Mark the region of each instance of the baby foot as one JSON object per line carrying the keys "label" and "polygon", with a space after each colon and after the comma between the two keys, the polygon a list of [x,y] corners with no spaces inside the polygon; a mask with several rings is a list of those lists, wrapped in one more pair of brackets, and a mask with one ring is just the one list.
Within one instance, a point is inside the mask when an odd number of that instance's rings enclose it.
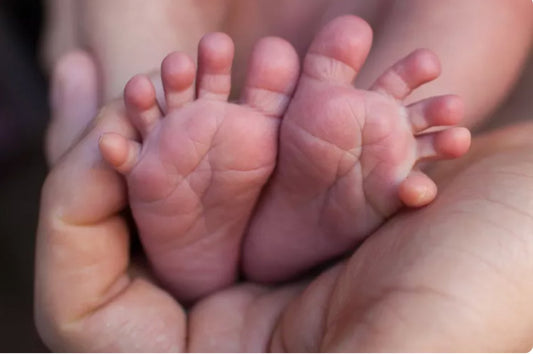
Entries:
{"label": "baby foot", "polygon": [[237,275],[241,238],[259,194],[275,166],[279,124],[296,84],[299,70],[298,57],[290,44],[278,38],[267,38],[258,42],[253,51],[241,104],[227,103],[231,84],[231,68],[234,49],[232,40],[224,34],[214,33],[204,37],[199,45],[199,65],[194,94],[195,68],[190,58],[180,53],[171,54],[162,62],[161,75],[165,93],[165,115],[161,111],[156,101],[154,88],[147,76],[136,76],[125,86],[124,99],[129,118],[141,134],[141,142],[129,140],[115,134],[104,135],[100,142],[101,153],[109,163],[126,176],[131,207],[144,248],[156,274],[163,284],[182,301],[190,301],[232,283]]}
{"label": "baby foot", "polygon": [[427,50],[417,50],[398,62],[383,74],[369,91],[354,88],[352,82],[365,60],[371,44],[371,29],[364,21],[352,16],[344,16],[333,21],[318,34],[306,55],[302,75],[281,126],[279,158],[276,170],[252,220],[244,245],[244,270],[251,279],[261,281],[278,281],[287,279],[333,257],[338,256],[352,248],[402,206],[419,207],[430,203],[436,196],[436,184],[415,166],[422,160],[452,158],[463,155],[469,147],[470,137],[469,131],[463,128],[448,128],[439,132],[423,133],[430,127],[455,125],[462,119],[462,101],[455,96],[434,97],[406,106],[402,102],[415,88],[438,77],[440,69],[437,57]]}

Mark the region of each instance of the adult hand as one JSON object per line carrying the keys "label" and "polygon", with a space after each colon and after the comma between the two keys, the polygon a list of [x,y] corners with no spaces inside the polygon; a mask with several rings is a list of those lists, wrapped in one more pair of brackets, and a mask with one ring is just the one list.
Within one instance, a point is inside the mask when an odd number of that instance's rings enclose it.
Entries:
{"label": "adult hand", "polygon": [[[52,169],[43,188],[37,247],[35,305],[37,326],[42,337],[52,350],[85,351],[313,351],[317,350],[366,351],[494,351],[527,350],[532,347],[533,309],[530,299],[533,294],[533,282],[530,276],[533,266],[533,220],[531,202],[533,198],[533,166],[530,155],[532,125],[503,131],[474,142],[474,151],[470,159],[439,172],[443,179],[440,197],[429,207],[397,216],[367,240],[349,259],[330,268],[313,279],[271,288],[252,284],[239,284],[201,300],[188,312],[131,260],[129,250],[129,231],[121,214],[127,199],[124,183],[100,158],[97,147],[99,136],[106,131],[133,137],[134,132],[125,119],[123,107],[118,102],[109,105],[97,116],[84,136]],[[494,153],[495,142],[510,141],[509,137],[516,139],[513,146],[497,146],[499,153]]]}

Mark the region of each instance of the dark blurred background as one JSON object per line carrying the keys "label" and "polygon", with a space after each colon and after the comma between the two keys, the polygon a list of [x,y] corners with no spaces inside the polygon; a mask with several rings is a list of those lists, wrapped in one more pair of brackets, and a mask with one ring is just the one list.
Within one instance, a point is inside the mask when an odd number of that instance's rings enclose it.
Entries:
{"label": "dark blurred background", "polygon": [[44,179],[46,171],[42,148],[42,138],[48,115],[46,81],[39,68],[38,57],[38,44],[43,15],[42,2],[37,0],[2,0],[0,4],[0,270],[1,277],[0,288],[0,352],[19,352],[46,351],[37,334],[33,322],[32,299],[34,255],[34,242],[38,211],[40,187]]}
{"label": "dark blurred background", "polygon": [[[46,168],[43,153],[43,135],[48,118],[47,93],[47,80],[40,67],[38,51],[40,31],[43,20],[43,5],[41,0],[1,0],[0,5],[0,243],[0,266],[2,277],[0,293],[0,352],[23,352],[46,351],[37,334],[34,326],[32,304],[35,229],[36,231],[40,189],[46,173]],[[533,90],[533,69],[530,61],[516,89],[496,114],[489,127],[531,117],[531,94]]]}

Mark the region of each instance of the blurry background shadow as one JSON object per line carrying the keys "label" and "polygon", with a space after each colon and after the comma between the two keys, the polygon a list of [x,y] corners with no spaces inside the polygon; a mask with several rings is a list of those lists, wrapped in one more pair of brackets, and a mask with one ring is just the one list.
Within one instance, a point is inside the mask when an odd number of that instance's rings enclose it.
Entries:
{"label": "blurry background shadow", "polygon": [[41,1],[30,0],[0,1],[0,272],[2,280],[0,284],[0,351],[46,351],[39,338],[34,327],[32,305],[34,243],[39,201],[40,186],[45,176],[46,170],[42,147],[42,138],[48,115],[46,95],[46,82],[40,72],[37,57],[38,39],[42,18],[42,6]]}
{"label": "blurry background shadow", "polygon": [[[42,1],[33,0],[0,1],[0,271],[2,281],[0,285],[0,352],[29,352],[46,350],[36,332],[33,320],[32,298],[33,286],[34,243],[38,212],[40,188],[46,173],[42,147],[44,131],[48,117],[47,96],[47,82],[40,69],[38,57],[38,44],[43,15]],[[489,125],[490,129],[505,123],[532,118],[533,72],[531,62],[524,72],[521,80]]]}

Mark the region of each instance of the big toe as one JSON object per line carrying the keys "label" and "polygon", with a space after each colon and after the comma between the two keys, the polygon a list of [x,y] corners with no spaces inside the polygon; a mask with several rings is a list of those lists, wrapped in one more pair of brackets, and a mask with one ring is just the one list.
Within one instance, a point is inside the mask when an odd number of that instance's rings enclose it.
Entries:
{"label": "big toe", "polygon": [[310,47],[304,61],[303,74],[322,81],[328,81],[343,84],[351,83],[363,65],[370,49],[372,41],[372,31],[369,25],[365,21],[358,17],[350,15],[346,15],[337,18],[329,23],[317,34]]}
{"label": "big toe", "polygon": [[282,39],[274,37],[268,37],[262,39],[254,46],[249,63],[243,98],[243,102],[253,108],[268,116],[281,117],[286,109],[295,87],[299,73],[299,61],[298,56],[292,45]]}

